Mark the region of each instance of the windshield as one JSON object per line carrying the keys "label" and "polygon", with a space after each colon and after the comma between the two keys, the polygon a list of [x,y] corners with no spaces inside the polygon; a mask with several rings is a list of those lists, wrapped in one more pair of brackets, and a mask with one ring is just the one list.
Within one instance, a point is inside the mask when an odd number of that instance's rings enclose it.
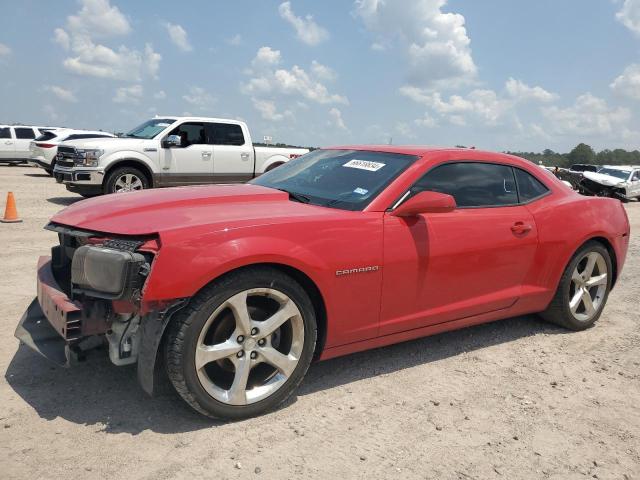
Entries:
{"label": "windshield", "polygon": [[612,176],[618,178],[622,180],[627,180],[630,174],[630,171],[619,170],[617,169],[608,168],[604,167],[606,168],[602,168],[596,173]]}
{"label": "windshield", "polygon": [[153,139],[156,135],[175,122],[175,120],[171,119],[154,118],[145,122],[133,129],[124,136],[128,137],[146,139]]}
{"label": "windshield", "polygon": [[362,210],[388,185],[419,157],[411,155],[351,150],[316,150],[289,162],[251,181],[251,183],[289,192],[292,199],[306,203],[349,210]]}

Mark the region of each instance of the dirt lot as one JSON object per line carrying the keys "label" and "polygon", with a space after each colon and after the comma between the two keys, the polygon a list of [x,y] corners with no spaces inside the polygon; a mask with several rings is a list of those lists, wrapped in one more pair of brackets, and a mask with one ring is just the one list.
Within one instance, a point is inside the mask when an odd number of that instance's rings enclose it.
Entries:
{"label": "dirt lot", "polygon": [[[148,398],[137,385],[134,368],[118,368],[98,357],[73,370],[58,369],[24,347],[13,337],[15,325],[35,294],[35,268],[38,255],[47,254],[56,236],[41,229],[51,214],[79,199],[36,168],[0,166],[1,209],[8,190],[14,190],[23,224],[0,224],[0,306],[0,367],[4,373],[0,388],[0,462],[2,478],[325,478],[479,478],[570,478],[640,479],[640,238],[633,234],[627,265],[599,323],[587,332],[568,333],[529,315],[320,363],[313,365],[296,398],[279,411],[254,419],[233,423],[214,423],[192,412],[170,390],[158,398]],[[633,232],[640,231],[640,202],[627,205]]]}

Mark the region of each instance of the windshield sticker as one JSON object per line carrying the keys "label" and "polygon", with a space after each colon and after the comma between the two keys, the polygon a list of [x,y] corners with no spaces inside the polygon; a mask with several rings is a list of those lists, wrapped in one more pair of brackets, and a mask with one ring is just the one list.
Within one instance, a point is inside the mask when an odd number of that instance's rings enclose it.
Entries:
{"label": "windshield sticker", "polygon": [[365,195],[369,192],[367,191],[369,190],[358,187],[359,188],[354,189],[353,192],[354,193],[361,195]]}
{"label": "windshield sticker", "polygon": [[387,164],[383,163],[353,159],[343,165],[343,167],[360,169],[374,172],[379,170]]}

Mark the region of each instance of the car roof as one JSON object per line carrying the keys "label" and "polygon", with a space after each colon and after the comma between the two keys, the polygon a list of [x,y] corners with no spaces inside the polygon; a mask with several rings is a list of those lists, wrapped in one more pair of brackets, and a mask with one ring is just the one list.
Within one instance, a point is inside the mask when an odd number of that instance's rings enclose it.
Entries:
{"label": "car roof", "polygon": [[323,147],[323,149],[329,149],[352,150],[392,153],[416,155],[423,156],[429,153],[450,151],[455,152],[467,151],[481,154],[500,155],[508,155],[506,154],[499,154],[495,152],[484,151],[473,148],[452,147],[442,146],[418,145],[394,145],[374,144],[370,145],[343,145],[339,146]]}
{"label": "car roof", "polygon": [[640,167],[635,166],[627,165],[603,165],[600,167],[605,168],[607,168],[615,170],[619,170],[627,172],[633,171],[632,170]]}

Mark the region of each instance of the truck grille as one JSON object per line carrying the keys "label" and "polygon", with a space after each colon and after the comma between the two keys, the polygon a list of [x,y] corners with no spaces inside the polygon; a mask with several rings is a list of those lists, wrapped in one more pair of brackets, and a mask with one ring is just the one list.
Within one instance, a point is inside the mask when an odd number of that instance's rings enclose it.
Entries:
{"label": "truck grille", "polygon": [[81,162],[80,161],[80,157],[74,147],[59,146],[57,151],[56,162],[58,166],[70,168]]}

